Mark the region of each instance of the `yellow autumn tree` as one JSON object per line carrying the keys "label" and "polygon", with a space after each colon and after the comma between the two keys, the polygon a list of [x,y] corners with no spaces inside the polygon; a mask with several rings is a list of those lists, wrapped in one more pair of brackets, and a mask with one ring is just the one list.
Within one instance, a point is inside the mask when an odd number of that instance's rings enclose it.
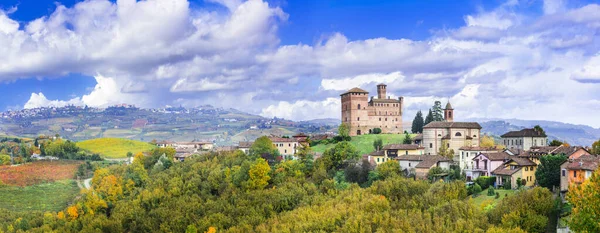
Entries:
{"label": "yellow autumn tree", "polygon": [[70,220],[74,220],[78,218],[79,215],[77,206],[71,206],[67,208],[67,213],[68,215]]}
{"label": "yellow autumn tree", "polygon": [[250,168],[248,172],[249,173],[248,188],[249,189],[263,189],[267,186],[270,179],[269,173],[271,172],[271,169],[268,163],[262,158],[258,158]]}
{"label": "yellow autumn tree", "polygon": [[100,196],[101,197],[107,201],[113,203],[117,201],[123,194],[123,190],[122,185],[120,181],[117,177],[113,175],[110,175],[103,178],[98,186],[95,190]]}
{"label": "yellow autumn tree", "polygon": [[95,215],[96,212],[104,212],[108,207],[107,203],[96,194],[95,192],[91,191],[84,191],[83,196],[84,194],[84,200],[83,204],[86,209],[85,209],[86,214]]}
{"label": "yellow autumn tree", "polygon": [[598,216],[600,216],[600,197],[600,168],[593,173],[591,178],[585,181],[580,185],[573,184],[569,187],[569,191],[567,197],[568,201],[573,205],[571,219],[568,224],[571,230],[575,232],[600,232],[600,224],[598,224]]}
{"label": "yellow autumn tree", "polygon": [[91,182],[92,184],[92,188],[97,189],[98,185],[99,186],[102,179],[107,176],[110,175],[110,171],[106,168],[100,168],[102,169],[97,169],[94,173],[94,175]]}

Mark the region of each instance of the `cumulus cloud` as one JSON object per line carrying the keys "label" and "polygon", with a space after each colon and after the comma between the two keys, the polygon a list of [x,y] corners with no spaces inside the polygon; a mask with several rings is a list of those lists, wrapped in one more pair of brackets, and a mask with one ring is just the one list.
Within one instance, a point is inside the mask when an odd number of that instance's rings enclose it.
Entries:
{"label": "cumulus cloud", "polygon": [[[58,77],[73,73],[96,77],[97,85],[89,94],[67,100],[49,100],[41,93],[33,93],[24,107],[76,104],[100,106],[123,102],[148,107],[170,104],[189,106],[209,104],[236,108],[258,114],[301,120],[326,117],[339,117],[339,93],[356,86],[372,91],[379,82],[387,82],[389,95],[405,97],[405,120],[410,120],[417,110],[427,110],[435,100],[451,99],[458,117],[500,117],[530,119],[562,120],[600,126],[593,116],[600,114],[597,105],[600,91],[599,52],[600,5],[589,4],[571,8],[561,0],[546,0],[542,6],[513,0],[489,10],[481,10],[464,16],[464,25],[431,32],[431,37],[421,40],[402,38],[373,38],[353,41],[340,32],[334,33],[313,44],[280,45],[277,29],[289,18],[284,11],[261,0],[210,0],[223,6],[220,10],[192,9],[186,0],[116,1],[98,0],[80,2],[71,7],[59,6],[51,14],[20,25],[5,12],[0,12],[0,44],[5,45],[0,47],[0,82],[31,77]],[[542,8],[544,15],[531,15],[532,7]]]}

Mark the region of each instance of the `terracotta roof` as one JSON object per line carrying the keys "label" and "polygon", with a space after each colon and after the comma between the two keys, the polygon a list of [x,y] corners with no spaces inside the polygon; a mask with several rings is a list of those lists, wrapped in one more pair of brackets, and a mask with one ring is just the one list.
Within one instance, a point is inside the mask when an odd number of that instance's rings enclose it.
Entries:
{"label": "terracotta roof", "polygon": [[401,102],[397,99],[371,99],[371,102],[384,103],[399,103]]}
{"label": "terracotta roof", "polygon": [[572,146],[566,147],[564,146],[560,146],[560,147],[553,151],[553,154],[564,154],[568,156],[569,156],[574,153],[581,149],[585,151],[588,155],[589,154],[589,150],[588,152],[584,147],[576,146]]}
{"label": "terracotta roof", "polygon": [[305,134],[301,132],[302,133],[299,133],[293,136],[294,137],[307,137],[309,136]]}
{"label": "terracotta roof", "polygon": [[500,149],[492,147],[473,147],[463,146],[465,147],[460,147],[459,150],[470,151],[500,151]]}
{"label": "terracotta roof", "polygon": [[505,162],[508,163],[511,161],[512,161],[516,162],[519,166],[536,166],[537,164],[526,158],[518,157],[513,157],[515,156],[511,157],[509,161]]}
{"label": "terracotta roof", "polygon": [[[502,161],[510,158],[511,156],[507,153],[503,151],[501,152],[483,152],[479,154],[486,157],[490,160],[493,161]],[[478,157],[479,155],[474,158],[474,159]]]}
{"label": "terracotta roof", "polygon": [[461,128],[476,129],[480,129],[482,128],[480,124],[476,122],[449,122],[438,121],[434,122],[431,122],[423,127],[426,128]]}
{"label": "terracotta roof", "polygon": [[429,157],[432,155],[402,155],[397,157],[396,160],[405,161],[423,161],[424,159],[424,157]]}
{"label": "terracotta roof", "polygon": [[450,159],[445,157],[439,156],[423,156],[423,161],[422,161],[414,167],[417,168],[431,168],[431,167],[439,162],[448,162],[453,161]]}
{"label": "terracotta roof", "polygon": [[510,167],[506,168],[504,166],[500,166],[493,171],[492,170],[492,174],[497,175],[512,175],[522,169],[522,167],[518,167],[515,169],[510,169]]}
{"label": "terracotta roof", "polygon": [[409,144],[387,144],[389,145],[385,145],[383,149],[386,150],[416,150],[422,148],[417,145]]}
{"label": "terracotta roof", "polygon": [[501,137],[542,137],[546,137],[546,134],[535,130],[532,128],[528,128],[530,129],[523,129],[519,131],[511,131],[502,135]]}
{"label": "terracotta roof", "polygon": [[538,146],[534,147],[531,147],[529,151],[529,152],[546,153],[544,154],[553,153],[556,149],[560,148],[557,146]]}
{"label": "terracotta roof", "polygon": [[238,147],[241,148],[250,148],[253,144],[253,142],[245,141],[241,141],[240,143],[239,141]]}
{"label": "terracotta roof", "polygon": [[374,156],[384,156],[384,151],[382,150],[378,150],[380,151],[375,151],[369,154],[369,155]]}
{"label": "terracotta roof", "polygon": [[354,88],[353,88],[342,94],[340,95],[344,95],[350,93],[368,93],[366,94],[370,93],[362,89],[356,87]]}
{"label": "terracotta roof", "polygon": [[419,134],[417,135],[413,138],[413,142],[415,140],[423,140],[423,134]]}
{"label": "terracotta roof", "polygon": [[297,142],[297,140],[293,138],[289,138],[275,137],[269,137],[269,139],[273,142]]}
{"label": "terracotta roof", "polygon": [[571,170],[586,170],[595,171],[598,167],[600,163],[600,156],[596,155],[583,155],[577,159],[567,161],[568,163],[567,168]]}

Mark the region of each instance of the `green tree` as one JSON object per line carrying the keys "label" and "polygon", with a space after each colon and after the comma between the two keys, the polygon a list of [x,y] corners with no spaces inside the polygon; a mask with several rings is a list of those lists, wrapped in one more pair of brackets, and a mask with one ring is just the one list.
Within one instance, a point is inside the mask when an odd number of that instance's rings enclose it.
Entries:
{"label": "green tree", "polygon": [[374,140],[373,145],[374,149],[377,151],[382,150],[383,148],[383,140],[380,138],[378,138]]}
{"label": "green tree", "polygon": [[249,150],[249,154],[256,158],[266,154],[269,155],[279,154],[277,148],[271,140],[266,136],[262,136],[255,140],[255,141],[252,145]]}
{"label": "green tree", "polygon": [[536,125],[535,127],[534,125],[534,130],[538,132],[540,132],[540,133],[545,135],[546,134],[544,130],[540,125]]}
{"label": "green tree", "polygon": [[592,147],[590,152],[593,154],[597,154],[596,155],[600,154],[600,140],[597,141],[592,144]]}
{"label": "green tree", "polygon": [[399,177],[401,174],[400,166],[398,162],[398,161],[393,160],[389,160],[377,166],[375,170],[380,176],[383,179],[385,179],[393,177]]}
{"label": "green tree", "polygon": [[251,166],[248,172],[249,176],[248,185],[248,189],[256,190],[257,189],[263,189],[267,186],[270,179],[269,173],[272,171],[267,161],[262,158],[258,158]]}
{"label": "green tree", "polygon": [[438,155],[441,156],[452,159],[454,157],[455,153],[456,152],[452,149],[449,149],[446,142],[444,141],[442,141],[442,144],[440,148],[439,147]]}
{"label": "green tree", "polygon": [[349,142],[344,141],[338,143],[332,148],[326,150],[323,154],[323,159],[326,166],[327,170],[332,169],[339,169],[343,168],[345,162],[349,160],[354,161],[358,160],[360,157],[359,151]]}
{"label": "green tree", "polygon": [[423,132],[424,120],[422,112],[419,110],[416,114],[416,115],[412,123],[412,125],[411,129],[412,133],[421,133]]}
{"label": "green tree", "polygon": [[410,144],[412,144],[412,139],[410,135],[410,134],[407,133],[409,132],[405,132],[403,140],[403,142],[401,143],[409,145]]}
{"label": "green tree", "polygon": [[432,106],[433,121],[443,121],[444,119],[444,114],[441,103],[440,101],[435,101],[433,107]]}
{"label": "green tree", "polygon": [[300,161],[303,165],[304,173],[309,174],[312,170],[313,172],[314,162],[314,156],[310,146],[302,144],[298,150],[296,154]]}
{"label": "green tree", "polygon": [[540,157],[540,164],[535,172],[535,176],[537,181],[540,186],[545,187],[551,190],[555,187],[560,186],[560,182],[561,164],[567,160],[567,157],[563,155],[548,155]]}
{"label": "green tree", "polygon": [[434,121],[434,117],[431,109],[430,108],[428,114],[425,119],[424,126]]}
{"label": "green tree", "polygon": [[555,139],[556,140],[552,140],[549,144],[549,146],[560,146],[564,143],[560,141]]}
{"label": "green tree", "polygon": [[598,224],[598,216],[600,216],[600,192],[600,169],[597,169],[588,180],[584,181],[582,185],[572,185],[569,189],[567,196],[567,200],[573,205],[571,215],[571,219],[568,223],[571,230],[575,232],[600,232],[600,224]]}
{"label": "green tree", "polygon": [[0,165],[10,165],[11,163],[11,159],[9,155],[2,155],[4,154],[0,155]]}
{"label": "green tree", "polygon": [[342,140],[347,141],[351,140],[350,139],[349,132],[350,132],[350,128],[348,124],[344,123],[343,123],[339,125],[338,130],[338,136],[340,136]]}

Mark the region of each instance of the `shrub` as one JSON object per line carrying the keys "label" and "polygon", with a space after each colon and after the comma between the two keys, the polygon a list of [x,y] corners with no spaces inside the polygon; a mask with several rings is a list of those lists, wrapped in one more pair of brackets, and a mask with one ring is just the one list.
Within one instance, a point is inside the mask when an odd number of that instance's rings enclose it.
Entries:
{"label": "shrub", "polygon": [[472,191],[474,196],[476,196],[483,191],[482,190],[482,189],[480,185],[476,184],[473,187]]}
{"label": "shrub", "polygon": [[494,188],[493,187],[489,187],[488,190],[487,195],[490,196],[494,196],[495,194],[496,193]]}
{"label": "shrub", "polygon": [[499,192],[496,192],[495,195],[495,199],[499,199],[500,195]]}
{"label": "shrub", "polygon": [[372,129],[372,134],[381,134],[382,132],[381,128],[376,128]]}
{"label": "shrub", "polygon": [[509,190],[513,187],[511,187],[511,183],[510,182],[506,182],[503,184],[503,188],[507,190]]}
{"label": "shrub", "polygon": [[495,177],[483,176],[479,176],[475,181],[476,183],[480,185],[481,188],[485,190],[486,189],[490,187],[494,183]]}

